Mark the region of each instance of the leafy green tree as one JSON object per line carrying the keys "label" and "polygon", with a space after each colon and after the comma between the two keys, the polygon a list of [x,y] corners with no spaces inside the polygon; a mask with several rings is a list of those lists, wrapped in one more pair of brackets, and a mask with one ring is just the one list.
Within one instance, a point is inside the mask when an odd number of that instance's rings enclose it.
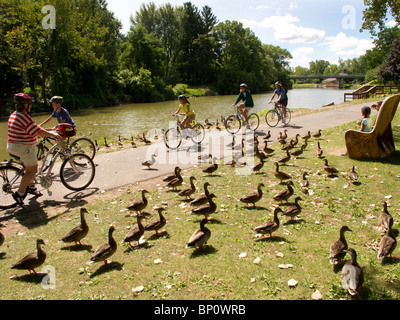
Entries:
{"label": "leafy green tree", "polygon": [[391,50],[387,56],[385,63],[379,68],[378,75],[382,78],[384,82],[389,82],[391,81],[399,85],[400,81],[400,40],[396,39],[393,44],[392,50]]}

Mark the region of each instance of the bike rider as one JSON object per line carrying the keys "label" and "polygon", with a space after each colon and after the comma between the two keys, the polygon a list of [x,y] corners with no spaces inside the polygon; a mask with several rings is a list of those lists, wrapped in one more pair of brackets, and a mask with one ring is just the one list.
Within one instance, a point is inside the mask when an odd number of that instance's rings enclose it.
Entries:
{"label": "bike rider", "polygon": [[249,123],[248,125],[249,120],[248,116],[249,110],[254,107],[254,104],[251,92],[248,88],[247,84],[243,83],[240,86],[240,92],[236,100],[233,105],[234,107],[239,101],[243,101],[244,102],[237,106],[239,110],[244,117],[247,124],[247,128],[249,128]]}
{"label": "bike rider", "polygon": [[287,90],[283,87],[281,82],[279,81],[278,80],[275,84],[275,88],[274,93],[268,103],[269,104],[271,103],[275,96],[276,95],[278,96],[278,100],[275,103],[276,108],[278,106],[282,107],[283,111],[283,117],[282,121],[285,122],[286,122],[286,110],[288,103]]}
{"label": "bike rider", "polygon": [[180,114],[184,115],[184,118],[181,123],[181,127],[184,129],[193,129],[192,122],[196,119],[196,115],[190,104],[186,95],[179,95],[178,99],[180,104],[177,111],[173,114],[171,115],[176,115]]}
{"label": "bike rider", "polygon": [[[53,108],[53,112],[50,117],[49,117],[40,124],[40,126],[42,126],[50,121],[54,118],[57,118],[59,124],[60,123],[65,123],[70,124],[74,127],[77,127],[76,126],[73,120],[67,110],[61,106],[61,105],[63,101],[63,97],[59,96],[53,96],[49,101],[51,104]],[[54,130],[57,128],[51,128]]]}
{"label": "bike rider", "polygon": [[35,123],[29,115],[31,108],[32,99],[28,94],[18,93],[14,95],[15,108],[16,110],[11,114],[8,121],[8,131],[7,152],[14,156],[18,157],[25,167],[25,172],[22,178],[18,190],[12,194],[15,201],[22,207],[24,207],[23,201],[28,193],[38,197],[43,194],[39,191],[38,191],[34,184],[34,178],[38,169],[36,150],[37,136],[47,137],[51,137],[57,140],[65,149],[65,144],[62,138],[57,134],[52,133],[45,130]]}

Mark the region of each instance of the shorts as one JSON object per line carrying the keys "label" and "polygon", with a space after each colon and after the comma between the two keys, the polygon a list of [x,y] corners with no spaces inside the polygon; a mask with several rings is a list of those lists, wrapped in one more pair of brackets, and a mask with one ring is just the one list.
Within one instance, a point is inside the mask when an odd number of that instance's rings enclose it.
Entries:
{"label": "shorts", "polygon": [[188,115],[190,116],[186,116],[183,120],[183,122],[191,123],[194,119],[195,120],[196,115]]}
{"label": "shorts", "polygon": [[284,99],[280,101],[280,104],[283,106],[287,107],[288,103],[288,99]]}
{"label": "shorts", "polygon": [[29,167],[37,165],[38,162],[36,152],[37,152],[35,144],[29,145],[20,144],[16,144],[8,142],[7,145],[7,152],[15,156],[19,157],[21,162],[23,163],[25,167]]}

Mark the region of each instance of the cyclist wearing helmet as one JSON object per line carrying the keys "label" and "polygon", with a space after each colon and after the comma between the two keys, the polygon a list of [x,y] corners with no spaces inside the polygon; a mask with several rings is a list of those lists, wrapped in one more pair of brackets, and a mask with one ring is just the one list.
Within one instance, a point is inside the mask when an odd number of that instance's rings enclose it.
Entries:
{"label": "cyclist wearing helmet", "polygon": [[245,118],[247,124],[248,122],[248,113],[251,108],[254,107],[254,104],[251,92],[250,91],[245,83],[240,84],[240,92],[236,100],[233,105],[233,106],[237,104],[240,101],[244,101],[237,107]]}
{"label": "cyclist wearing helmet", "polygon": [[178,99],[180,103],[178,110],[172,115],[182,114],[185,116],[181,123],[181,125],[185,128],[189,128],[193,129],[191,124],[196,117],[194,110],[192,109],[189,100],[188,102],[188,97],[184,95],[179,95]]}
{"label": "cyclist wearing helmet", "polygon": [[288,104],[288,100],[287,93],[286,89],[283,87],[281,82],[277,81],[275,84],[276,89],[275,90],[273,95],[269,101],[268,103],[269,105],[277,94],[278,98],[278,99],[275,104],[276,105],[282,106],[283,110],[283,114],[284,120],[285,122],[286,116],[286,108]]}
{"label": "cyclist wearing helmet", "polygon": [[47,123],[51,121],[53,118],[57,118],[59,124],[60,123],[65,123],[70,124],[74,127],[77,127],[76,126],[70,115],[66,109],[60,106],[63,101],[63,97],[59,96],[53,96],[49,101],[51,104],[53,108],[53,112],[50,117],[49,117],[40,124],[40,126],[42,126]]}
{"label": "cyclist wearing helmet", "polygon": [[14,156],[18,157],[25,167],[25,172],[23,176],[18,190],[13,193],[13,198],[22,208],[24,205],[23,201],[28,193],[37,196],[42,196],[41,192],[35,187],[33,180],[37,172],[38,167],[36,153],[37,136],[46,136],[51,137],[59,141],[65,149],[65,144],[60,136],[42,129],[40,126],[35,123],[28,113],[30,112],[32,99],[29,95],[22,93],[18,93],[14,95],[14,99],[16,111],[11,114],[8,121],[8,131],[7,152]]}

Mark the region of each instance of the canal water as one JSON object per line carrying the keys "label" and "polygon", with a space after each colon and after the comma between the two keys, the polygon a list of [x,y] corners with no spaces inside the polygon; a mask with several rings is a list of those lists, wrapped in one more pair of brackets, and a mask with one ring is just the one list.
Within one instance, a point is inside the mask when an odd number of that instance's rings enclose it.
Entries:
{"label": "canal water", "polygon": [[[77,126],[78,136],[87,136],[92,139],[102,140],[105,136],[109,142],[121,136],[129,138],[131,134],[137,134],[147,132],[152,129],[165,129],[169,127],[169,122],[173,120],[171,114],[177,110],[179,104],[177,100],[172,101],[153,103],[143,103],[122,105],[106,108],[87,109],[70,112]],[[288,107],[293,109],[298,108],[304,108],[317,109],[332,102],[336,104],[344,102],[344,93],[353,91],[348,90],[311,88],[309,89],[293,89],[288,92],[289,103]],[[221,116],[226,116],[234,112],[232,105],[238,95],[229,95],[227,96],[213,96],[193,98],[189,99],[190,102],[197,115],[197,120],[203,124],[206,118],[211,122],[215,123]],[[10,158],[6,152],[7,130],[7,123],[8,117],[4,117],[0,119],[0,161]],[[272,108],[273,104],[267,105],[272,93],[252,95],[255,103],[254,112],[258,112],[268,108]],[[50,115],[52,108],[48,114],[33,114],[32,117],[36,123],[40,123]],[[51,127],[56,125],[56,119],[49,123],[45,126]],[[63,106],[68,109],[67,101]]]}

